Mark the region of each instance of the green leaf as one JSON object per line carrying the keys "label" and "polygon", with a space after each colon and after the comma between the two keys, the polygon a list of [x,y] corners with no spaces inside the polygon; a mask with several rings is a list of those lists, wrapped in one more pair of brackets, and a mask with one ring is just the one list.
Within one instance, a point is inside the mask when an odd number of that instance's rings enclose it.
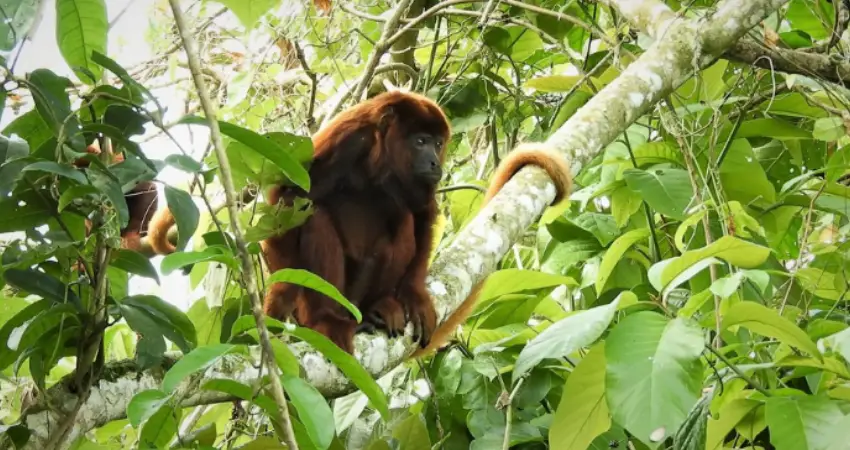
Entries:
{"label": "green leaf", "polygon": [[760,137],[767,137],[780,140],[789,139],[811,139],[811,133],[798,127],[793,123],[785,120],[773,118],[762,118],[744,121],[740,126],[735,136],[737,138]]}
{"label": "green leaf", "polygon": [[392,431],[393,438],[399,443],[398,450],[430,450],[431,444],[429,434],[423,418],[420,414],[412,414],[396,425]]}
{"label": "green leaf", "polygon": [[663,215],[682,221],[686,216],[686,210],[693,200],[694,195],[688,174],[685,170],[677,169],[656,169],[649,171],[637,169],[626,169],[622,174],[629,188],[640,194],[649,206]]}
{"label": "green leaf", "polygon": [[283,374],[281,380],[292,404],[298,413],[299,418],[303,424],[312,443],[319,449],[327,449],[332,442],[335,432],[333,425],[333,413],[325,399],[314,387],[299,377]]}
{"label": "green leaf", "polygon": [[607,246],[619,233],[615,220],[612,215],[590,212],[585,212],[571,220],[562,217],[551,223],[547,227],[554,238],[561,242],[566,242],[574,239],[584,232],[587,236],[591,236],[597,239],[601,245]]}
{"label": "green leaf", "polygon": [[59,280],[45,273],[32,269],[27,269],[23,270],[14,268],[10,268],[3,273],[4,279],[11,285],[28,293],[40,296],[43,298],[60,304],[69,302],[82,311],[82,305],[81,301],[74,291]]}
{"label": "green leaf", "polygon": [[[88,84],[95,84],[101,81],[101,68],[91,60],[93,50],[106,54],[108,25],[105,0],[56,0],[56,37],[61,54],[67,63],[75,72],[80,80]],[[92,80],[77,68],[87,69],[96,78]]]}
{"label": "green leaf", "polygon": [[601,294],[606,283],[613,272],[614,268],[628,249],[638,242],[649,237],[651,231],[647,228],[632,230],[617,238],[606,251],[599,266],[595,287],[597,294]]}
{"label": "green leaf", "polygon": [[765,417],[770,433],[770,443],[774,445],[777,450],[795,450],[799,449],[818,450],[838,450],[846,447],[847,439],[847,427],[850,423],[849,416],[845,416],[837,402],[826,397],[805,396],[785,397],[767,397]]}
{"label": "green leaf", "polygon": [[72,115],[70,100],[65,89],[72,84],[67,78],[59,76],[47,69],[37,69],[27,75],[27,79],[32,94],[36,109],[46,124],[51,128],[54,137],[61,141],[67,140],[75,150],[82,152],[85,148],[85,143],[80,130],[80,122],[76,115]]}
{"label": "green leaf", "polygon": [[167,393],[157,389],[150,389],[139,392],[133,396],[127,405],[126,412],[129,423],[134,427],[138,427],[146,420],[158,411],[161,407],[167,403],[170,397]]}
{"label": "green leaf", "polygon": [[152,365],[158,363],[166,349],[164,337],[172,342],[184,353],[190,352],[197,342],[194,326],[188,319],[182,311],[154,296],[136,296],[126,298],[117,304],[120,312],[132,330],[139,334],[141,338],[137,346],[137,362],[146,368],[148,363]]}
{"label": "green leaf", "polygon": [[558,75],[534,77],[526,81],[523,86],[526,88],[532,88],[542,92],[569,92],[582,77],[578,76]]}
{"label": "green leaf", "polygon": [[389,409],[386,397],[378,384],[366,369],[350,354],[340,349],[325,336],[311,329],[297,326],[294,330],[288,330],[289,333],[306,342],[325,356],[345,374],[369,399],[373,407],[379,411],[385,420],[389,420]]}
{"label": "green leaf", "polygon": [[491,26],[486,29],[484,36],[484,42],[489,46],[498,52],[511,58],[516,62],[520,62],[525,60],[532,56],[535,52],[543,47],[543,42],[540,36],[526,27],[516,26],[501,27]]}
{"label": "green leaf", "polygon": [[168,405],[163,405],[160,409],[155,412],[144,424],[139,434],[139,448],[166,448],[168,443],[172,440],[177,431],[182,409]]}
{"label": "green leaf", "polygon": [[270,285],[274,283],[288,283],[306,287],[332,298],[343,306],[353,314],[359,324],[362,320],[362,315],[358,308],[342,295],[337,288],[320,277],[306,270],[300,269],[282,269],[275,272],[268,278],[266,283]]}
{"label": "green leaf", "polygon": [[434,383],[435,393],[442,398],[449,398],[455,395],[460,383],[461,371],[461,366],[463,361],[463,357],[460,351],[456,349],[451,349],[440,362],[440,365]]}
{"label": "green leaf", "polygon": [[726,437],[741,421],[757,408],[763,405],[762,402],[750,399],[743,399],[739,398],[730,401],[722,406],[718,414],[719,419],[708,419],[707,429],[706,450],[721,450]]}
{"label": "green leaf", "polygon": [[825,169],[826,171],[825,176],[826,182],[836,182],[844,175],[850,172],[850,145],[846,145],[835,151],[829,159]]}
{"label": "green leaf", "polygon": [[765,262],[770,254],[770,249],[732,236],[724,236],[706,247],[685,252],[680,256],[659,262],[650,269],[651,272],[660,270],[660,277],[655,280],[650,272],[650,280],[655,288],[660,291],[673,288],[686,280],[681,275],[693,267],[704,264],[714,258],[719,258],[737,267],[750,269],[758,267]]}
{"label": "green leaf", "polygon": [[273,7],[279,4],[281,0],[252,0],[248,1],[240,0],[215,0],[230,9],[237,17],[245,28],[249,30],[253,28],[257,25],[257,21]]}
{"label": "green leaf", "polygon": [[194,233],[199,223],[200,214],[198,209],[191,197],[187,192],[165,185],[165,196],[168,207],[175,219],[178,231],[178,236],[177,249],[183,249],[187,245],[189,240]]}
{"label": "green leaf", "polygon": [[100,192],[96,187],[86,184],[73,186],[64,191],[60,196],[57,209],[61,212],[76,199],[83,198],[90,195],[95,196],[99,196]]}
{"label": "green leaf", "polygon": [[736,303],[730,307],[724,315],[722,321],[722,328],[726,329],[735,325],[743,326],[758,334],[775,338],[784,343],[804,351],[815,357],[822,358],[815,343],[811,340],[805,332],[787,319],[781,316],[774,310],[754,302],[744,301]]}
{"label": "green leaf", "polygon": [[624,318],[610,333],[606,341],[605,351],[607,364],[606,374],[606,389],[607,403],[615,422],[622,425],[642,442],[651,448],[656,448],[664,438],[672,436],[697,400],[702,384],[703,369],[699,358],[705,345],[701,330],[682,319],[669,320],[660,314],[649,311],[640,311]]}
{"label": "green leaf", "polygon": [[[201,388],[204,390],[217,391],[226,393],[247,401],[254,403],[264,409],[270,415],[277,414],[278,406],[272,398],[266,395],[256,395],[252,387],[234,380],[224,379],[217,378],[205,381]],[[274,339],[273,342],[279,342]]]}
{"label": "green leaf", "polygon": [[815,122],[812,137],[822,141],[833,142],[838,140],[847,135],[847,130],[842,119],[839,117],[818,118]]}
{"label": "green leaf", "polygon": [[[305,191],[310,191],[310,181],[308,171],[290,153],[280,147],[277,143],[250,130],[222,121],[218,121],[221,132],[249,147],[254,151],[262,155],[274,164],[294,183]],[[203,125],[208,125],[207,119],[196,116],[187,116],[180,120],[180,123]]]}
{"label": "green leaf", "polygon": [[574,287],[579,285],[573,278],[534,270],[527,270],[511,268],[497,271],[490,274],[479,292],[478,300],[479,308],[486,302],[506,295],[552,288],[562,285]]}
{"label": "green leaf", "polygon": [[567,378],[558,408],[555,412],[549,430],[549,442],[552,450],[587,449],[596,437],[611,428],[611,418],[605,396],[606,363],[605,356],[605,342],[600,342],[591,349]]}
{"label": "green leaf", "polygon": [[163,391],[170,393],[178,386],[180,382],[192,374],[205,369],[213,364],[237,346],[230,344],[213,344],[206,346],[196,348],[184,356],[173,366],[168,371],[165,375],[162,382],[162,387]]}
{"label": "green leaf", "polygon": [[551,325],[529,342],[522,350],[517,358],[513,373],[513,379],[517,380],[528,371],[545,358],[561,358],[569,355],[578,350],[591,344],[597,340],[608,327],[617,309],[618,301],[616,300],[608,304],[577,312]]}
{"label": "green leaf", "polygon": [[1,3],[6,20],[0,21],[0,50],[7,54],[13,50],[17,43],[26,38],[30,32],[32,26],[36,21],[39,15],[40,0],[7,0],[0,2]]}
{"label": "green leaf", "polygon": [[117,249],[112,252],[111,265],[127,272],[141,276],[153,279],[159,284],[159,279],[156,270],[148,258],[136,251],[125,249]]}
{"label": "green leaf", "polygon": [[728,200],[736,200],[748,204],[754,202],[765,203],[774,203],[776,195],[775,189],[768,179],[764,170],[748,141],[741,139],[736,139],[731,143],[725,158],[720,167],[720,178]]}
{"label": "green leaf", "polygon": [[201,251],[197,252],[183,252],[173,253],[165,256],[161,262],[160,269],[165,276],[174,271],[189,265],[212,261],[220,262],[225,264],[233,270],[239,270],[239,264],[237,259],[228,248],[221,245],[217,245],[208,247]]}

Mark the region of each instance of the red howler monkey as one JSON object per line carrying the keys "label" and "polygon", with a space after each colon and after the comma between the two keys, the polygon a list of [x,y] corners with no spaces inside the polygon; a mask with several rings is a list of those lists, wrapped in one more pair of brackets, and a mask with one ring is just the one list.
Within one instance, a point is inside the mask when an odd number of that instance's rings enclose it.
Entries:
{"label": "red howler monkey", "polygon": [[[569,195],[572,187],[572,182],[569,166],[565,159],[557,155],[549,145],[541,143],[522,143],[504,159],[495,171],[480,207],[484,207],[518,171],[527,165],[534,165],[543,169],[551,179],[556,189],[556,195],[551,204],[556,204]],[[464,323],[474,308],[480,290],[485,280],[481,280],[472,290],[468,296],[463,302],[433,333],[430,343],[413,353],[412,358],[421,357],[437,349],[445,343],[458,326]]]}
{"label": "red howler monkey", "polygon": [[[364,318],[363,329],[382,328],[392,336],[401,334],[408,320],[413,323],[414,337],[423,348],[417,355],[441,345],[453,330],[466,319],[475,303],[478,286],[460,308],[436,331],[436,314],[425,284],[432,245],[432,229],[437,213],[436,188],[441,177],[445,148],[450,136],[450,127],[442,110],[432,101],[420,95],[395,91],[381,94],[341,113],[313,137],[314,153],[310,173],[312,188],[307,194],[291,187],[273,186],[267,194],[268,204],[291,204],[295,195],[310,198],[314,213],[302,225],[261,242],[266,262],[271,273],[284,268],[305,269],[318,275],[333,285],[361,310]],[[344,350],[353,353],[353,337],[358,328],[350,314],[335,301],[311,289],[285,283],[277,283],[270,286],[264,300],[265,313],[279,320],[293,315],[298,323],[322,333]],[[485,198],[486,203],[523,165],[534,164],[543,167],[556,182],[558,200],[566,196],[570,188],[569,173],[565,162],[544,152],[540,144],[525,144],[510,154],[499,167]],[[175,250],[166,237],[175,220],[166,208],[157,212],[150,226],[149,240],[156,253],[169,253]]]}
{"label": "red howler monkey", "polygon": [[[151,219],[158,206],[158,196],[156,183],[149,181],[142,181],[137,184],[129,191],[123,194],[128,207],[129,219],[128,224],[120,229],[120,234],[122,239],[121,248],[139,251],[141,247],[141,240],[147,233]],[[110,153],[109,164],[117,164],[124,160],[123,153]],[[98,155],[102,152],[96,139],[93,144],[86,148],[87,153]],[[73,163],[77,167],[89,167],[89,162],[84,159],[79,159]],[[86,218],[86,228],[87,234],[91,232],[91,222]]]}

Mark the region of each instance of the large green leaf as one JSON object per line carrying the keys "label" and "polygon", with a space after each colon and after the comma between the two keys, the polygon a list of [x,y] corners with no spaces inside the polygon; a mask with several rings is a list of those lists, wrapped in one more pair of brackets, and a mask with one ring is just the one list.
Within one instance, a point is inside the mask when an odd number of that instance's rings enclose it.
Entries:
{"label": "large green leaf", "polygon": [[39,17],[39,8],[43,0],[0,0],[0,4],[6,20],[0,21],[0,50],[8,53],[20,42],[28,35],[32,26],[36,22]]}
{"label": "large green leaf", "polygon": [[200,212],[189,194],[190,193],[165,185],[165,196],[168,207],[174,217],[178,231],[178,236],[177,249],[182,249],[187,245],[189,240],[197,228],[200,217]]}
{"label": "large green leaf", "polygon": [[649,237],[651,231],[647,228],[639,228],[641,229],[632,230],[624,234],[616,239],[607,250],[604,255],[599,267],[595,287],[597,294],[601,294],[604,287],[615,267],[627,250],[640,241]]}
{"label": "large green leaf", "polygon": [[816,345],[804,331],[787,319],[779,315],[777,311],[755,302],[744,301],[736,303],[729,308],[723,316],[722,325],[724,329],[737,325],[743,326],[759,334],[775,338],[784,343],[793,346],[819,358],[821,355]]}
{"label": "large green leaf", "polygon": [[[274,141],[245,128],[225,122],[219,120],[218,124],[222,133],[244,144],[254,151],[262,155],[274,164],[296,185],[306,191],[310,191],[310,181],[308,172],[293,153],[282,148]],[[194,116],[187,116],[180,120],[180,123],[203,125],[208,125],[208,120],[202,117]]]}
{"label": "large green leaf", "polygon": [[849,437],[850,416],[843,413],[837,401],[821,396],[797,396],[795,397],[771,397],[767,399],[765,417],[770,433],[770,443],[774,445],[777,450],[837,450],[845,448]]}
{"label": "large green leaf", "polygon": [[663,215],[682,221],[686,216],[686,210],[692,203],[694,195],[688,174],[684,169],[667,169],[655,169],[646,171],[638,169],[628,169],[623,172],[623,176],[629,188],[640,194],[649,206]]}
{"label": "large green leaf", "polygon": [[[57,24],[56,35],[59,48],[64,59],[75,72],[78,78],[85,83],[92,84],[99,82],[102,71],[101,67],[92,61],[92,51],[106,54],[108,25],[105,0],[55,0]],[[94,81],[77,67],[85,69],[94,76]]]}
{"label": "large green leaf", "polygon": [[173,366],[168,371],[165,375],[162,382],[162,389],[166,392],[172,392],[182,380],[194,373],[209,367],[234,348],[235,346],[231,344],[214,344],[197,348],[186,354]]}
{"label": "large green leaf", "polygon": [[573,314],[551,325],[533,339],[523,348],[518,357],[514,369],[513,376],[515,380],[519,378],[545,358],[559,358],[564,357],[596,341],[608,327],[617,309],[618,301],[614,301],[610,304],[596,307]]}
{"label": "large green leaf", "polygon": [[525,60],[534,54],[535,52],[543,47],[543,43],[541,37],[535,32],[525,27],[517,26],[499,27],[491,26],[486,29],[484,36],[484,42],[489,46],[498,52],[511,58],[515,61],[520,62]]}
{"label": "large green leaf", "polygon": [[311,442],[319,449],[328,449],[335,434],[333,424],[333,414],[327,402],[314,387],[299,377],[283,374],[281,380],[293,406],[298,413],[298,417],[304,425]]}
{"label": "large green leaf", "polygon": [[754,202],[765,203],[774,203],[776,195],[774,187],[768,179],[764,169],[759,162],[750,144],[745,139],[737,139],[731,143],[719,170],[722,185],[729,200],[736,200],[746,204]]}
{"label": "large green leaf", "polygon": [[609,333],[605,348],[607,365],[606,388],[607,403],[615,422],[622,425],[646,445],[655,449],[661,442],[657,438],[672,436],[697,401],[703,378],[701,363],[699,359],[704,347],[702,330],[682,319],[669,320],[662,315],[649,311],[641,311],[626,317]]}
{"label": "large green leaf", "polygon": [[306,270],[300,269],[282,269],[273,273],[267,280],[267,284],[280,283],[289,283],[309,288],[327,296],[338,302],[353,314],[358,323],[362,321],[362,315],[358,308],[355,306],[339,292],[337,288],[320,277]]}
{"label": "large green leaf", "polygon": [[387,399],[377,382],[353,356],[339,348],[325,336],[309,328],[299,327],[289,331],[288,332],[309,344],[320,352],[342,371],[368,398],[385,420],[389,418],[389,408]]}
{"label": "large green leaf", "polygon": [[549,430],[549,442],[552,450],[586,449],[596,437],[608,430],[611,426],[611,417],[605,397],[605,380],[606,374],[605,343],[602,342],[594,346],[568,377],[562,394],[560,403],[553,417]]}
{"label": "large green leaf", "polygon": [[650,281],[656,289],[660,291],[673,288],[684,282],[696,273],[691,268],[705,269],[707,263],[711,262],[713,258],[719,258],[737,267],[750,269],[758,267],[765,262],[770,254],[770,249],[732,236],[725,236],[705,247],[685,252],[681,256],[662,261],[654,265],[649,272]]}

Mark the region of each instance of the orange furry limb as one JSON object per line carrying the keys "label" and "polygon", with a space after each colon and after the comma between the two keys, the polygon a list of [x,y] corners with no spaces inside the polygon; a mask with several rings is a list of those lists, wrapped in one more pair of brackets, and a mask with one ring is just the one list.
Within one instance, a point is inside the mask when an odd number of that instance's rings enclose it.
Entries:
{"label": "orange furry limb", "polygon": [[[566,160],[555,152],[553,148],[547,144],[541,143],[525,143],[520,145],[503,160],[495,171],[481,205],[482,209],[490,201],[515,174],[526,165],[534,165],[542,168],[549,176],[555,185],[556,189],[556,196],[551,204],[556,204],[568,196],[572,188],[572,180],[569,166]],[[475,285],[468,296],[454,312],[434,331],[430,343],[424,348],[419,349],[412,354],[411,358],[416,358],[424,356],[438,349],[444,345],[459,326],[464,323],[476,306],[478,296],[486,278]]]}

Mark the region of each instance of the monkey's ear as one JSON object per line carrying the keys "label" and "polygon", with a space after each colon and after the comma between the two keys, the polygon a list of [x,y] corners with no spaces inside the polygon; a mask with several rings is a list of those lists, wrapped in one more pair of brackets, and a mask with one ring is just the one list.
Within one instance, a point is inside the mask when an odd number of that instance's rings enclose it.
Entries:
{"label": "monkey's ear", "polygon": [[393,121],[397,120],[395,109],[392,105],[388,105],[384,107],[378,123],[379,132],[382,134],[386,133]]}

